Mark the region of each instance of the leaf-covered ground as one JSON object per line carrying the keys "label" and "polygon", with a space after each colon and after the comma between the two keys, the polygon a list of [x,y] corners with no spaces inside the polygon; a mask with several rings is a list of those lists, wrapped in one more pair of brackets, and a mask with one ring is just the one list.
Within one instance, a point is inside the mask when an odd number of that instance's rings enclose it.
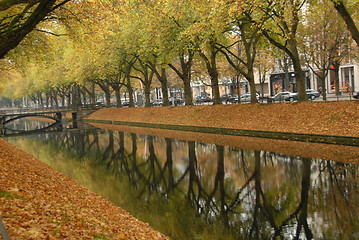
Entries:
{"label": "leaf-covered ground", "polygon": [[145,223],[139,221],[123,210],[78,184],[73,180],[67,177],[14,146],[0,138],[0,215],[12,240],[31,239],[150,239],[168,239],[167,237],[152,229]]}
{"label": "leaf-covered ground", "polygon": [[202,106],[163,107],[143,108],[116,108],[102,109],[92,114],[89,118],[94,119],[121,121],[172,124],[196,126],[217,127],[257,130],[301,133],[308,134],[322,134],[359,137],[359,101],[343,101],[339,102],[315,102],[295,103],[273,104],[264,105],[256,104],[238,104],[232,105]]}

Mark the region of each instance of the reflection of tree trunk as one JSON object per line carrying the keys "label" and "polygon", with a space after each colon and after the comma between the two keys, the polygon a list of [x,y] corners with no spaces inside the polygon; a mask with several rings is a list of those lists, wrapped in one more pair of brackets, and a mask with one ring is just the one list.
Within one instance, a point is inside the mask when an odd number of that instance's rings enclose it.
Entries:
{"label": "reflection of tree trunk", "polygon": [[308,225],[307,218],[308,212],[308,202],[310,186],[311,164],[311,160],[307,158],[303,158],[302,163],[303,161],[302,170],[302,183],[301,198],[300,209],[300,213],[298,221],[297,232],[295,239],[299,239],[302,226],[304,229],[305,235],[308,240],[312,239],[313,235]]}
{"label": "reflection of tree trunk", "polygon": [[255,170],[253,176],[254,176],[255,186],[255,203],[253,215],[253,224],[251,229],[249,235],[252,239],[253,234],[255,235],[253,239],[259,239],[259,235],[258,216],[259,210],[261,206],[260,207],[261,189],[261,177],[260,158],[260,151],[254,151],[255,161]]}
{"label": "reflection of tree trunk", "polygon": [[174,186],[173,168],[172,150],[172,139],[165,138],[166,144],[166,161],[165,165],[168,169],[168,191],[171,191]]}
{"label": "reflection of tree trunk", "polygon": [[119,132],[119,150],[122,156],[124,156],[125,149],[124,138],[124,132]]}
{"label": "reflection of tree trunk", "polygon": [[85,138],[83,133],[76,133],[78,134],[74,134],[74,144],[76,152],[78,152],[80,156],[81,159],[85,154]]}
{"label": "reflection of tree trunk", "polygon": [[224,179],[225,175],[224,166],[224,146],[216,146],[217,150],[217,172],[216,179],[215,181],[219,183],[220,189],[221,212],[223,223],[226,228],[229,228],[229,222],[228,213],[226,209],[226,205],[225,198],[226,197]]}
{"label": "reflection of tree trunk", "polygon": [[154,137],[152,136],[148,136],[147,139],[148,139],[149,149],[149,156],[148,160],[150,161],[150,168],[148,180],[149,182],[150,188],[149,190],[153,189],[157,184],[156,179],[156,159],[157,159],[155,154],[154,143],[153,141]]}
{"label": "reflection of tree trunk", "polygon": [[128,164],[126,160],[125,151],[125,145],[124,132],[118,132],[119,134],[119,145],[118,154],[118,158],[121,162],[120,168],[116,170],[119,171],[123,171],[123,166],[125,169],[127,173],[129,169],[128,167]]}
{"label": "reflection of tree trunk", "polygon": [[102,163],[100,164],[105,164],[107,160],[106,168],[109,169],[111,165],[112,160],[110,156],[111,156],[111,152],[113,156],[114,150],[114,142],[113,131],[109,131],[109,144],[104,153],[103,154],[102,159]]}
{"label": "reflection of tree trunk", "polygon": [[133,164],[136,165],[137,165],[136,154],[137,156],[137,135],[133,133],[131,133],[132,145],[132,150]]}
{"label": "reflection of tree trunk", "polygon": [[196,165],[197,161],[196,156],[195,143],[194,141],[190,141],[188,142],[189,152],[189,162],[188,166],[189,172],[189,183],[187,196],[190,201],[191,199],[191,195],[195,195],[194,192],[193,186],[196,179]]}

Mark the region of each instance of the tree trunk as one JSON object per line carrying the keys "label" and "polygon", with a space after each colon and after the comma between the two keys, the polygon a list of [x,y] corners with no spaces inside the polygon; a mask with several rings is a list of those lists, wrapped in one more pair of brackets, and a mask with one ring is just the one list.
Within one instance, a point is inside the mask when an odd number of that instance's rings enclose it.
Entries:
{"label": "tree trunk", "polygon": [[135,107],[133,95],[134,93],[131,85],[131,81],[130,76],[127,76],[127,82],[126,86],[128,90],[129,96],[129,107]]}
{"label": "tree trunk", "polygon": [[222,102],[220,96],[219,89],[218,72],[216,68],[212,68],[210,71],[211,83],[212,88],[213,102],[214,105],[218,105],[222,104]]}
{"label": "tree trunk", "polygon": [[190,87],[191,77],[192,62],[193,60],[194,52],[190,50],[188,50],[188,55],[184,54],[184,51],[180,53],[179,59],[181,63],[181,68],[182,72],[179,71],[176,67],[171,64],[168,64],[176,73],[181,79],[183,82],[185,94],[185,105],[193,105],[193,99],[191,85]]}
{"label": "tree trunk", "polygon": [[255,86],[255,81],[254,77],[253,68],[248,68],[248,73],[246,77],[248,81],[250,86],[251,102],[252,103],[258,103],[258,100],[256,96],[256,91],[257,93]]}
{"label": "tree trunk", "polygon": [[185,79],[181,79],[183,80],[185,96],[185,104],[186,106],[193,105],[192,89],[190,83],[190,79],[186,78]]}
{"label": "tree trunk", "polygon": [[82,99],[83,104],[87,104],[87,100],[86,91],[83,90],[81,91]]}
{"label": "tree trunk", "polygon": [[326,75],[327,77],[326,71],[328,70],[323,69],[322,72],[322,76],[320,77],[322,86],[322,94],[321,92],[324,101],[328,100],[327,99],[327,95],[326,80]]}
{"label": "tree trunk", "polygon": [[63,108],[65,105],[65,101],[66,95],[65,94],[61,94],[61,101]]}
{"label": "tree trunk", "polygon": [[104,90],[106,103],[106,107],[109,108],[111,107],[111,95],[110,90]]}
{"label": "tree trunk", "polygon": [[151,105],[150,99],[151,89],[150,85],[144,84],[144,88],[145,100],[145,107],[150,107]]}
{"label": "tree trunk", "polygon": [[161,86],[163,101],[163,106],[168,106],[170,105],[169,100],[168,92],[167,79],[166,69],[162,67],[161,72],[160,78]]}
{"label": "tree trunk", "polygon": [[116,107],[120,107],[122,106],[121,95],[120,88],[114,88],[115,92],[116,100]]}
{"label": "tree trunk", "polygon": [[298,56],[298,60],[294,60],[292,59],[294,67],[296,81],[298,92],[298,102],[302,102],[307,101],[306,91],[304,74],[300,64],[299,58]]}
{"label": "tree trunk", "polygon": [[216,63],[216,59],[217,51],[213,45],[211,45],[210,57],[208,58],[203,52],[199,52],[199,54],[205,62],[208,74],[209,74],[211,81],[212,92],[213,100],[213,104],[216,105],[222,104],[221,98],[220,97],[218,79],[218,71]]}
{"label": "tree trunk", "polygon": [[67,92],[67,106],[71,106],[72,104],[72,91],[73,91],[71,86],[70,86]]}

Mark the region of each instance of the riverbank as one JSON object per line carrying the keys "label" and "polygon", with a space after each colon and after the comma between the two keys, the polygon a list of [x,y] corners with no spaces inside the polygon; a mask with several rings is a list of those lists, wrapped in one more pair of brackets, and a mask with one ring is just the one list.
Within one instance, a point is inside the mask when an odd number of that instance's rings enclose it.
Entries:
{"label": "riverbank", "polygon": [[107,108],[99,110],[90,115],[88,119],[146,123],[191,126],[210,127],[265,131],[283,132],[307,134],[315,134],[341,136],[359,137],[359,101],[342,101],[340,102],[316,102],[273,104],[264,105],[258,104],[246,104],[203,106],[158,107],[148,108]]}
{"label": "riverbank", "polygon": [[[265,131],[276,131],[286,133],[317,134],[325,134],[331,136],[354,137],[359,138],[359,102],[329,102],[324,103],[279,104],[265,105],[252,105],[200,106],[177,107],[102,109],[90,115],[88,120],[113,121],[136,123],[163,124],[176,124],[186,126],[215,127]],[[299,141],[289,141],[277,139],[234,136],[160,129],[96,123],[90,123],[99,128],[149,135],[192,141],[200,141],[219,145],[232,146],[243,149],[262,150],[303,157],[340,161],[341,162],[359,164],[359,148],[355,146],[347,146]]]}
{"label": "riverbank", "polygon": [[123,210],[106,200],[83,187],[73,180],[67,177],[2,139],[0,141],[0,215],[4,222],[10,239],[152,239],[169,239],[146,224],[139,221]]}

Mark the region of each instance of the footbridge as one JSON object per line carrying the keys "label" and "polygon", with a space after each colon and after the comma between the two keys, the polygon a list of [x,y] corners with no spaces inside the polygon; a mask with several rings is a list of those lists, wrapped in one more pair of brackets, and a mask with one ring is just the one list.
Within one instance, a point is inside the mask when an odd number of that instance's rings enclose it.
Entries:
{"label": "footbridge", "polygon": [[[5,125],[11,122],[22,118],[35,117],[45,118],[53,120],[57,123],[61,122],[65,118],[74,120],[78,120],[87,115],[98,109],[96,106],[91,106],[86,108],[80,107],[69,108],[47,109],[14,109],[4,110],[0,111],[0,129],[5,127]],[[71,117],[66,117],[69,113]]]}
{"label": "footbridge", "polygon": [[33,117],[39,117],[51,119],[57,122],[61,122],[63,114],[63,112],[59,111],[45,111],[43,112],[31,112],[19,113],[1,114],[0,117],[1,118],[0,120],[2,125],[6,125],[8,123],[22,118]]}

